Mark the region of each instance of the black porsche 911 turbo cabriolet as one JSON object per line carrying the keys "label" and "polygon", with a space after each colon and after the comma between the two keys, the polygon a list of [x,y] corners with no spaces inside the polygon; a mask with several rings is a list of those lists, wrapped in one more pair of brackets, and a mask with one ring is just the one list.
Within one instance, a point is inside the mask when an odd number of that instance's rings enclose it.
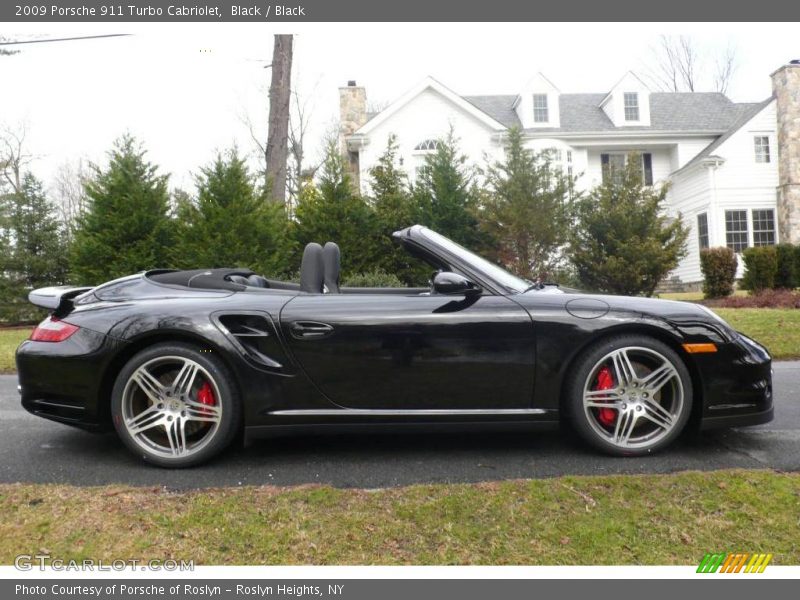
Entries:
{"label": "black porsche 911 turbo cabriolet", "polygon": [[759,424],[772,420],[771,358],[764,347],[736,331],[701,304],[590,294],[522,280],[429,229],[418,225],[394,233],[395,241],[435,271],[429,288],[351,288],[339,286],[340,253],[336,244],[310,244],[304,249],[299,284],[270,280],[244,269],[152,270],[91,288],[56,287],[32,291],[29,300],[53,312],[18,349],[16,356],[23,407],[35,415],[91,430],[115,429],[126,446],[149,463],[173,468],[197,464],[219,454],[240,432],[249,435],[365,429],[394,431],[411,426],[435,429],[494,427],[534,429],[567,421],[583,439],[600,450],[615,455],[644,455],[669,445],[691,421],[703,428]]}

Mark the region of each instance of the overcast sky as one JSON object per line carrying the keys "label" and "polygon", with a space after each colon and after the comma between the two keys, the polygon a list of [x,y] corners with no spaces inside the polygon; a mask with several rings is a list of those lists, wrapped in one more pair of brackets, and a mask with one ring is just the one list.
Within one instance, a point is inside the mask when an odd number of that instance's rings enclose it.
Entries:
{"label": "overcast sky", "polygon": [[564,92],[605,92],[628,70],[642,73],[660,33],[691,33],[703,47],[714,48],[733,43],[738,49],[739,67],[729,95],[735,101],[760,101],[771,93],[769,74],[783,63],[800,56],[797,24],[304,24],[277,29],[275,24],[54,24],[0,25],[0,36],[13,39],[131,32],[131,37],[19,46],[20,55],[0,57],[0,123],[13,127],[24,121],[28,127],[28,150],[38,157],[32,169],[49,184],[58,165],[81,157],[101,164],[114,139],[128,131],[143,141],[151,159],[172,176],[171,185],[192,188],[192,173],[212,158],[215,151],[236,144],[246,153],[255,149],[243,121],[247,115],[264,131],[269,71],[262,68],[270,59],[273,33],[295,33],[295,80],[300,93],[313,105],[312,142],[320,140],[338,113],[338,88],[352,78],[367,88],[368,101],[381,104],[391,101],[429,74],[460,94],[516,93],[530,76],[540,70]]}

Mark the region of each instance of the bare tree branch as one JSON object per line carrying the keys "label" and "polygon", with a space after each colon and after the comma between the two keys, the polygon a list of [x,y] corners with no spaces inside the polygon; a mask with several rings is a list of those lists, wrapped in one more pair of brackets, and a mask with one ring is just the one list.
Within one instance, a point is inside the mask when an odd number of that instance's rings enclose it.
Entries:
{"label": "bare tree branch", "polygon": [[714,83],[714,87],[715,91],[726,94],[731,83],[731,81],[738,67],[737,52],[736,46],[731,42],[716,58],[715,64]]}
{"label": "bare tree branch", "polygon": [[673,36],[661,35],[656,45],[652,47],[652,63],[646,67],[646,76],[659,90],[673,92],[693,92],[712,89],[723,93],[727,91],[736,69],[736,47],[730,44],[724,49],[713,49],[709,51],[702,51],[695,39],[689,36]]}
{"label": "bare tree branch", "polygon": [[23,122],[13,128],[5,125],[0,132],[0,173],[5,184],[10,185],[14,193],[18,193],[22,185],[22,176],[24,168],[34,160],[35,156],[25,152],[25,141],[27,134],[27,125]]}
{"label": "bare tree branch", "polygon": [[320,81],[319,77],[313,87],[310,94],[303,101],[297,88],[292,89],[292,110],[290,115],[288,140],[289,144],[290,164],[287,170],[287,182],[290,199],[290,213],[301,191],[303,182],[314,175],[315,169],[310,173],[306,172],[306,160],[305,141],[314,107],[313,100]]}
{"label": "bare tree branch", "polygon": [[678,52],[677,50],[678,70],[683,82],[683,84],[688,91],[692,92],[696,91],[696,80],[697,52],[693,40],[687,36],[680,36],[677,42]]}
{"label": "bare tree branch", "polygon": [[85,184],[88,179],[88,174],[83,160],[79,159],[75,161],[68,161],[63,163],[57,168],[53,184],[53,196],[60,214],[66,235],[70,240],[75,228],[79,217],[85,212],[87,198],[85,191]]}

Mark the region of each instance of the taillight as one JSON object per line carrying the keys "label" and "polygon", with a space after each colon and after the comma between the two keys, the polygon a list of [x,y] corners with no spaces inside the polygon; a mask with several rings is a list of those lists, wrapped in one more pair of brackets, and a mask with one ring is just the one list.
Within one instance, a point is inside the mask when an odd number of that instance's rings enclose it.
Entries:
{"label": "taillight", "polygon": [[67,339],[80,329],[78,327],[52,317],[48,317],[37,326],[33,331],[29,339],[33,341],[48,342],[61,342]]}

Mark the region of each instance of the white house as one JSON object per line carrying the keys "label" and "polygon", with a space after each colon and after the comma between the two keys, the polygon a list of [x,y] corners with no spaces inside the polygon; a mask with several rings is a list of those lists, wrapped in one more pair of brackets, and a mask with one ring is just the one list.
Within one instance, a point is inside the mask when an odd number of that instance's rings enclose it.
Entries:
{"label": "white house", "polygon": [[[602,181],[605,165],[620,166],[634,150],[642,156],[644,182],[654,185],[670,181],[669,211],[681,215],[692,228],[687,257],[672,274],[672,279],[688,285],[701,281],[699,248],[728,245],[738,252],[748,246],[800,240],[800,225],[785,226],[786,233],[780,233],[782,215],[800,215],[800,205],[778,212],[779,189],[785,189],[788,202],[800,202],[800,160],[791,161],[779,187],[776,99],[772,97],[760,103],[735,103],[720,93],[656,93],[630,71],[605,93],[564,93],[542,74],[537,74],[513,95],[461,96],[429,76],[378,114],[366,114],[366,91],[352,82],[340,89],[343,150],[349,154],[351,169],[363,193],[369,193],[369,170],[384,151],[390,134],[397,136],[400,162],[412,180],[439,139],[453,127],[463,152],[476,164],[501,157],[506,130],[516,126],[523,130],[527,146],[535,151],[550,149],[562,168],[578,176],[578,186],[585,190]],[[772,74],[778,104],[784,96],[783,112],[800,115],[800,65],[790,64]],[[787,125],[781,140],[795,140],[800,133],[800,119],[784,118]],[[789,86],[789,92],[781,95],[782,86]]]}

